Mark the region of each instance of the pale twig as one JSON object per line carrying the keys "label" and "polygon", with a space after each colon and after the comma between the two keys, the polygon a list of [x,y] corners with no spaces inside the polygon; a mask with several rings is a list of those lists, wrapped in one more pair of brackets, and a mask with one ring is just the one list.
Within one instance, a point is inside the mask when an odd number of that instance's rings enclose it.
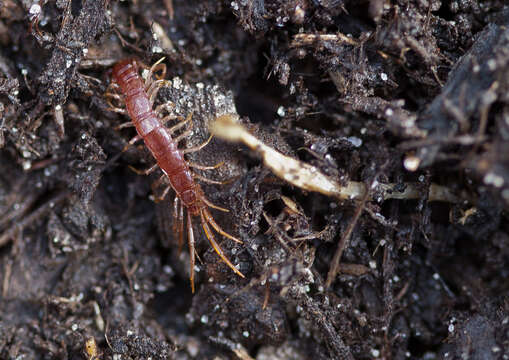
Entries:
{"label": "pale twig", "polygon": [[[319,168],[285,155],[265,144],[246,130],[237,120],[237,114],[227,114],[219,117],[212,125],[212,131],[216,136],[229,141],[243,143],[262,157],[265,166],[269,168],[275,175],[295,186],[307,191],[316,192],[341,200],[361,200],[369,190],[363,182],[349,181],[345,186],[321,172]],[[382,200],[393,199],[418,199],[423,196],[421,183],[404,183],[404,189],[401,184],[389,183],[377,183],[369,194],[381,194]],[[428,201],[441,201],[454,203],[458,201],[457,197],[446,187],[432,183],[428,191]],[[371,195],[366,200],[372,200]]]}

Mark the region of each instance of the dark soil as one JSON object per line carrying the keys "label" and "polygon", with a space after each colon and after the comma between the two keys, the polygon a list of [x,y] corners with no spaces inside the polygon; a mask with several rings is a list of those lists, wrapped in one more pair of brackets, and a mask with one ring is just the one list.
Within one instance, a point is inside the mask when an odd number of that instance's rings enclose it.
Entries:
{"label": "dark soil", "polygon": [[[0,0],[0,359],[427,359],[509,359],[509,9],[503,0],[130,0]],[[419,183],[423,193],[419,200],[386,200],[375,193],[366,201],[340,201],[293,187],[265,169],[259,157],[241,144],[228,144],[218,139],[187,158],[208,165],[226,161],[218,170],[204,172],[211,180],[232,180],[226,185],[202,185],[208,199],[231,212],[211,211],[223,228],[244,242],[239,245],[218,235],[225,253],[247,278],[240,278],[218,259],[196,218],[194,225],[198,254],[196,294],[190,293],[188,249],[178,250],[178,237],[173,228],[173,195],[155,205],[151,185],[158,177],[136,175],[128,166],[143,169],[154,163],[142,144],[121,152],[135,130],[114,128],[129,119],[112,111],[106,96],[112,64],[128,56],[150,65],[164,56],[172,85],[161,89],[155,104],[170,103],[174,113],[183,117],[193,112],[194,133],[182,146],[198,145],[208,137],[208,124],[221,114],[236,111],[256,136],[284,154],[309,163],[338,182],[361,181],[375,189],[379,183]],[[431,182],[446,187],[462,200],[456,203],[427,201]],[[346,241],[336,273],[326,282],[340,240]]]}

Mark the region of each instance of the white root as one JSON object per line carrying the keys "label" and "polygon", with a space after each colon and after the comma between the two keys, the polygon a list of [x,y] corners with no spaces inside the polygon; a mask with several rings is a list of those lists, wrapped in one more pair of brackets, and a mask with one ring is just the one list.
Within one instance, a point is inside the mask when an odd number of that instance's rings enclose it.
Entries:
{"label": "white root", "polygon": [[[238,122],[238,117],[235,113],[219,116],[211,126],[211,132],[222,139],[233,142],[241,142],[260,155],[266,165],[275,175],[293,185],[302,189],[323,194],[340,200],[349,199],[353,200],[362,199],[367,190],[365,184],[361,182],[349,181],[345,187],[321,172],[318,168],[306,163],[287,156],[265,144],[247,131],[245,127]],[[420,184],[406,183],[403,191],[396,190],[397,184],[388,183],[384,184],[379,183],[374,190],[378,193],[382,192],[383,199],[419,199],[422,195]],[[446,187],[432,183],[429,188],[428,201],[458,202],[458,198]]]}

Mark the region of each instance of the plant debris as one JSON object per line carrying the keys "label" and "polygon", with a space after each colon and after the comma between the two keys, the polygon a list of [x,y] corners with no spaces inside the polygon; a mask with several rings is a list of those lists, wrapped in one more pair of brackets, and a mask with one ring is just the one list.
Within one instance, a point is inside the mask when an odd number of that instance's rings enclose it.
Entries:
{"label": "plant debris", "polygon": [[[363,198],[368,191],[366,186],[361,182],[350,181],[344,186],[320,172],[318,168],[284,155],[266,145],[252,135],[237,122],[235,113],[219,116],[212,125],[212,133],[223,139],[231,141],[240,141],[262,156],[265,165],[272,170],[274,174],[291,184],[304,190],[318,192],[341,200],[348,199],[353,200]],[[374,193],[382,193],[383,199],[418,199],[421,195],[419,189],[413,184],[371,184]],[[431,183],[428,194],[428,201],[442,201],[457,202],[458,200],[447,188]]]}

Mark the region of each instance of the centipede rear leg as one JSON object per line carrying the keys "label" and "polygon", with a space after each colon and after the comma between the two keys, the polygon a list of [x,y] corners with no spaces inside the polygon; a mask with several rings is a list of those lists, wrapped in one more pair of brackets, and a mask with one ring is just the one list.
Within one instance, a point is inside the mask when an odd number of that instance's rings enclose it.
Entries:
{"label": "centipede rear leg", "polygon": [[174,203],[174,208],[173,217],[174,219],[173,224],[173,228],[174,232],[177,236],[178,240],[178,254],[180,254],[183,246],[184,226],[184,219],[183,212],[184,212],[182,204],[178,196],[175,196]]}
{"label": "centipede rear leg", "polygon": [[218,233],[227,238],[241,244],[243,243],[242,241],[229,234],[225,231],[217,224],[212,216],[208,210],[204,209],[202,212],[204,217],[208,223],[212,224],[211,225]]}
{"label": "centipede rear leg", "polygon": [[[217,242],[208,224],[210,223],[209,220],[211,217],[207,210],[203,209],[200,213],[201,223],[202,227],[209,242],[217,254],[235,273],[243,278],[245,277],[231,262],[226,256],[223,251],[221,247]],[[211,225],[216,229],[215,225],[221,230],[220,234],[231,239],[236,239],[234,240],[241,242],[237,239],[223,231],[214,221]]]}
{"label": "centipede rear leg", "polygon": [[194,269],[195,265],[195,255],[196,253],[195,248],[195,244],[194,235],[191,217],[191,216],[188,210],[187,213],[187,224],[188,240],[188,244],[190,260],[190,280],[192,293],[194,293],[195,289],[194,285],[195,271]]}

